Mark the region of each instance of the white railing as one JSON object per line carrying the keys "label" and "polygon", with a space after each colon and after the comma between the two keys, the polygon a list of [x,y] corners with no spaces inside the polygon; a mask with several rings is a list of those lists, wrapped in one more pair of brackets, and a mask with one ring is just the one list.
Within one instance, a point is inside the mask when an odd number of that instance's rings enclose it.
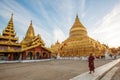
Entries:
{"label": "white railing", "polygon": [[0,64],[5,63],[19,63],[22,62],[20,63],[31,62],[38,62],[45,61],[49,61],[53,59],[42,59],[40,60],[21,60],[9,61],[0,61]]}

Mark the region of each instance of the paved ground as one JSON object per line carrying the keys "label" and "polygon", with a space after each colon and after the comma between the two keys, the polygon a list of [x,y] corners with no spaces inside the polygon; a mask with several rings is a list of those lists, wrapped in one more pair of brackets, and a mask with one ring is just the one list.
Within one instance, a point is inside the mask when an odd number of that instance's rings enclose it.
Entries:
{"label": "paved ground", "polygon": [[[51,61],[44,62],[28,63],[21,63],[5,64],[0,64],[0,80],[67,80],[76,76],[84,72],[88,71],[88,63],[87,61],[71,60],[55,60]],[[95,62],[95,66],[97,67],[107,63],[111,61],[109,60],[96,60]]]}
{"label": "paved ground", "polygon": [[120,80],[120,63],[119,63],[114,67],[119,67],[119,68],[114,75],[111,80]]}

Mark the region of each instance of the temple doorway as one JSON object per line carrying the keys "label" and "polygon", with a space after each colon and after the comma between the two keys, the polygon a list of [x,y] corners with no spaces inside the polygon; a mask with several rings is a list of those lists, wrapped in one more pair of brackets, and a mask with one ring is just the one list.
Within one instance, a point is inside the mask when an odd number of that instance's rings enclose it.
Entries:
{"label": "temple doorway", "polygon": [[33,55],[32,52],[28,52],[27,59],[28,60],[32,60],[33,59]]}
{"label": "temple doorway", "polygon": [[38,51],[36,54],[36,59],[40,59],[40,55]]}
{"label": "temple doorway", "polygon": [[13,53],[14,55],[14,60],[19,60],[20,54],[21,53]]}
{"label": "temple doorway", "polygon": [[47,53],[44,52],[43,54],[43,58],[46,59],[47,57]]}

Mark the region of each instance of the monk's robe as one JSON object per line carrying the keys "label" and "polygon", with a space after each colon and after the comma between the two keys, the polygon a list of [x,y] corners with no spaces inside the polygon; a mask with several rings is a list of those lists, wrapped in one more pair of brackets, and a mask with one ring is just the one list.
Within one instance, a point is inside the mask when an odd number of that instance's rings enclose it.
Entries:
{"label": "monk's robe", "polygon": [[94,71],[95,67],[94,66],[94,58],[95,60],[94,56],[89,56],[88,60],[89,64],[89,69],[90,71]]}

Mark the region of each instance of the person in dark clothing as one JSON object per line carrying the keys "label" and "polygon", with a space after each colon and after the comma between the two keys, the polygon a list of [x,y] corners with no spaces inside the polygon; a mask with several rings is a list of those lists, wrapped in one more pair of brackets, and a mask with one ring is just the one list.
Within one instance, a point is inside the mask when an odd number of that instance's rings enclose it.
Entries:
{"label": "person in dark clothing", "polygon": [[89,71],[90,75],[92,70],[94,72],[95,67],[94,66],[94,59],[95,59],[93,55],[91,54],[93,53],[91,53],[88,59],[89,64],[89,68],[90,72]]}

